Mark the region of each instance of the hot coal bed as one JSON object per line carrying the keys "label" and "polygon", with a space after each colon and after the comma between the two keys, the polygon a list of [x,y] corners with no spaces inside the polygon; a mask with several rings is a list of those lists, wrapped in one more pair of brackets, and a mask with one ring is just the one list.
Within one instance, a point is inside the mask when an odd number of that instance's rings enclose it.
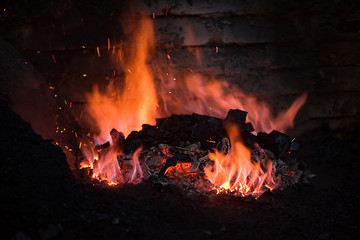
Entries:
{"label": "hot coal bed", "polygon": [[[192,195],[207,193],[214,194],[229,194],[235,196],[249,197],[248,199],[260,197],[263,192],[278,188],[282,189],[300,183],[309,183],[315,175],[306,169],[306,162],[297,160],[294,155],[299,151],[299,145],[294,138],[275,130],[270,133],[260,132],[254,135],[254,128],[250,122],[246,122],[247,112],[239,110],[230,109],[225,119],[221,119],[198,114],[186,115],[174,115],[156,120],[156,125],[143,124],[141,131],[132,131],[126,139],[123,134],[112,128],[110,134],[113,141],[94,146],[94,161],[81,168],[85,176],[96,176],[95,182],[100,181],[101,184],[115,184],[119,182],[110,182],[109,178],[98,177],[94,172],[102,162],[106,162],[106,156],[111,148],[120,150],[116,155],[119,166],[119,172],[123,172],[119,183],[137,183],[144,180],[154,185],[158,184],[163,185],[176,184],[183,189],[185,194]],[[239,131],[244,147],[251,151],[250,160],[250,170],[245,167],[236,168],[236,163],[233,169],[226,169],[231,162],[236,162],[237,155],[227,156],[234,151],[236,142],[228,136],[226,129],[230,126],[235,127],[235,131]],[[215,161],[209,158],[209,154],[215,151],[222,157],[230,159],[228,163],[215,166]],[[205,167],[211,172],[221,172],[213,178],[226,178],[227,180],[219,182],[214,179],[208,179],[204,172]],[[139,155],[136,162],[131,161],[139,148]],[[255,169],[256,163],[260,169]],[[215,185],[229,185],[224,187]]]}
{"label": "hot coal bed", "polygon": [[[359,179],[358,150],[360,146],[358,120],[358,83],[350,76],[358,76],[358,16],[355,12],[356,0],[341,4],[337,1],[300,2],[244,1],[225,3],[214,1],[136,1],[143,12],[159,24],[160,48],[173,48],[194,50],[193,59],[177,55],[178,51],[161,52],[169,62],[175,59],[195,60],[197,48],[205,57],[209,48],[217,57],[224,53],[225,58],[208,57],[209,62],[196,67],[223,74],[231,82],[240,75],[246,80],[239,83],[251,92],[260,92],[263,88],[275,107],[291,101],[304,91],[308,91],[308,100],[299,113],[293,133],[286,133],[273,129],[267,133],[258,131],[247,118],[247,110],[251,115],[252,109],[230,109],[224,119],[201,114],[176,114],[157,119],[155,123],[143,125],[141,130],[132,132],[126,137],[117,129],[110,130],[111,141],[91,146],[94,156],[91,168],[84,165],[86,157],[76,146],[95,140],[75,122],[76,107],[84,103],[82,96],[87,85],[96,82],[108,81],[114,70],[107,60],[109,38],[101,39],[114,33],[114,41],[124,38],[116,18],[128,11],[136,12],[136,4],[112,2],[100,3],[69,0],[54,2],[15,1],[4,6],[1,13],[0,62],[0,178],[1,239],[358,239]],[[276,189],[263,184],[260,194],[246,194],[247,188],[243,191],[226,190],[227,186],[214,188],[214,184],[205,177],[205,170],[209,174],[215,163],[209,155],[219,154],[226,157],[235,147],[227,130],[236,125],[243,144],[250,152],[251,163],[260,167],[261,174],[269,173],[269,162],[275,169]],[[93,176],[98,160],[114,148],[123,150],[116,155],[122,176],[131,175],[126,181],[115,183]],[[183,37],[179,27],[174,27],[180,22],[198,27],[191,38]],[[139,148],[138,163],[140,171],[134,172],[133,156]],[[73,113],[69,109],[69,96],[73,97]],[[55,144],[59,139],[65,143],[61,148]],[[227,57],[233,52],[244,58]],[[55,123],[62,122],[62,128],[51,127]],[[203,29],[212,32],[207,36]],[[188,69],[186,64],[178,68]],[[82,138],[74,138],[74,132]]]}

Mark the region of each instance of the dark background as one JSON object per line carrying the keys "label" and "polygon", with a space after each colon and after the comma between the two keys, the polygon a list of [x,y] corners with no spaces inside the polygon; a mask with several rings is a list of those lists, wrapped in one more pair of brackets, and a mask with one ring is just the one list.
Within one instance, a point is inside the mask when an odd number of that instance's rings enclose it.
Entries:
{"label": "dark background", "polygon": [[[0,39],[1,159],[0,164],[1,193],[1,225],[7,229],[2,233],[6,238],[21,239],[155,239],[199,238],[204,239],[275,239],[355,239],[359,234],[356,211],[359,207],[359,158],[357,152],[359,148],[359,101],[357,96],[359,91],[360,17],[357,1],[131,1],[65,1],[10,1],[1,3],[0,26]],[[164,188],[145,183],[113,189],[91,187],[74,179],[63,152],[47,140],[51,138],[71,144],[72,135],[60,136],[54,133],[57,125],[74,127],[76,117],[86,103],[85,94],[95,82],[105,86],[114,70],[121,74],[121,70],[116,64],[116,56],[107,51],[107,39],[114,43],[127,42],[121,24],[123,18],[138,18],[153,13],[157,16],[154,20],[157,42],[157,58],[171,54],[172,60],[168,64],[179,69],[192,67],[198,72],[239,84],[245,92],[255,94],[272,104],[275,112],[285,108],[300,94],[307,91],[310,97],[296,118],[294,129],[289,132],[301,145],[299,156],[317,176],[311,184],[265,194],[256,201],[247,202],[241,199],[220,197],[212,198],[201,197],[189,198],[177,187]],[[73,102],[74,108],[58,112],[64,100]],[[203,56],[200,64],[193,56],[198,51]],[[193,38],[188,38],[189,25],[193,32]],[[96,55],[96,47],[100,48],[101,58]],[[215,46],[219,46],[219,54],[215,53]]]}

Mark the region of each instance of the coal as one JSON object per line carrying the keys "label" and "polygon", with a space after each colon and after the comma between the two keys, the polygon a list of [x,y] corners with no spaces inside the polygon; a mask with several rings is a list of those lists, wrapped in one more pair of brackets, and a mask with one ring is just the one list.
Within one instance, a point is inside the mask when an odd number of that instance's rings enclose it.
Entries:
{"label": "coal", "polygon": [[271,151],[276,154],[277,158],[282,158],[286,152],[287,153],[290,149],[291,143],[291,137],[285,134],[275,130],[268,134],[263,132],[259,132],[256,137],[256,140],[259,144],[261,148],[267,149]]}
{"label": "coal", "polygon": [[296,142],[291,142],[290,149],[291,152],[298,152],[300,148],[300,145]]}
{"label": "coal", "polygon": [[174,114],[168,117],[156,119],[156,127],[148,124],[144,124],[142,130],[138,132],[134,131],[125,139],[125,152],[128,153],[135,151],[138,147],[142,146],[146,148],[163,143],[173,146],[182,146],[186,142],[200,142],[204,149],[212,149],[220,139],[226,136],[226,132],[221,119],[197,114],[187,115],[178,115]]}
{"label": "coal", "polygon": [[231,148],[229,139],[227,138],[223,138],[222,140],[221,138],[221,142],[220,140],[216,147],[217,151],[221,152],[225,155],[230,152],[230,148]]}
{"label": "coal", "polygon": [[247,122],[246,124],[245,122],[244,129],[246,132],[253,132],[255,129],[253,126],[250,122]]}
{"label": "coal", "polygon": [[247,114],[247,112],[240,110],[234,109],[230,109],[225,119],[225,120],[238,123],[239,124],[243,126],[245,125],[246,118]]}
{"label": "coal", "polygon": [[98,152],[100,152],[104,150],[109,148],[110,147],[110,143],[108,142],[105,143],[100,145],[95,146],[95,148],[94,149]]}
{"label": "coal", "polygon": [[156,133],[156,126],[154,126],[147,124],[143,124],[142,126],[142,130],[145,135],[146,133],[146,135],[151,137],[155,137]]}
{"label": "coal", "polygon": [[[157,174],[158,177],[163,178],[168,168],[176,166],[179,163],[191,163],[191,171],[196,174],[203,173],[204,166],[214,163],[208,157],[208,153],[217,150],[225,155],[229,153],[231,148],[231,142],[226,130],[231,125],[235,124],[239,129],[242,142],[251,152],[251,160],[259,163],[265,173],[267,161],[272,161],[283,182],[282,186],[292,185],[297,184],[303,181],[302,174],[306,168],[306,164],[302,161],[298,161],[294,155],[299,149],[299,144],[295,143],[290,136],[275,130],[270,133],[259,132],[256,136],[252,133],[254,129],[251,123],[245,123],[247,113],[244,111],[231,109],[225,119],[221,119],[204,115],[195,114],[187,115],[172,115],[166,118],[156,119],[156,125],[143,124],[141,131],[134,131],[125,139],[123,134],[114,129],[110,132],[113,142],[117,148],[124,151],[122,155],[130,159],[135,150],[141,147],[143,148],[139,160],[147,166],[148,159],[157,156],[162,158],[157,165],[153,167],[148,175]],[[105,154],[109,151],[110,144],[106,143],[95,147],[98,151],[100,155]],[[120,157],[119,165],[123,165],[123,157]],[[168,180],[172,181],[169,176]],[[296,176],[292,174],[296,172]]]}
{"label": "coal", "polygon": [[128,153],[133,152],[141,146],[145,145],[143,144],[145,139],[141,136],[143,136],[141,132],[136,131],[132,131],[125,140],[125,153]]}
{"label": "coal", "polygon": [[278,154],[277,149],[272,137],[267,133],[263,132],[259,132],[256,137],[256,142],[258,142],[259,146],[264,149],[268,149],[269,150],[278,156]]}
{"label": "coal", "polygon": [[122,132],[118,132],[116,129],[112,129],[110,133],[113,143],[113,144],[117,150],[123,150],[125,146],[125,138],[123,133]]}
{"label": "coal", "polygon": [[251,123],[245,123],[247,112],[239,110],[231,109],[225,119],[221,119],[204,115],[195,114],[189,115],[178,115],[174,114],[169,117],[156,119],[156,126],[147,125],[142,131],[146,133],[143,137],[147,138],[149,134],[154,137],[158,143],[166,143],[166,144],[179,146],[186,141],[193,142],[200,142],[203,148],[209,150],[215,148],[217,143],[223,138],[228,136],[225,129],[228,124],[236,124],[238,127],[244,139],[245,144],[250,147],[255,141],[255,136],[251,132],[255,130]]}
{"label": "coal", "polygon": [[278,157],[281,158],[284,154],[290,150],[291,141],[291,137],[285,134],[275,130],[273,130],[270,134],[270,135],[273,139],[274,142],[277,149]]}

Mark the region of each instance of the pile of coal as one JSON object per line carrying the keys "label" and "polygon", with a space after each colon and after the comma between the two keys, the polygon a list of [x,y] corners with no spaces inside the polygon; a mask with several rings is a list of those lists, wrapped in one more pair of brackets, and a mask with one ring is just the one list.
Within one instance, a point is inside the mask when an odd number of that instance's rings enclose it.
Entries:
{"label": "pile of coal", "polygon": [[[123,134],[114,129],[110,133],[113,144],[120,152],[118,158],[119,166],[127,166],[131,165],[130,159],[135,150],[141,147],[143,148],[139,159],[145,178],[151,177],[163,182],[167,179],[181,181],[183,186],[185,182],[190,182],[195,183],[194,179],[199,180],[204,174],[203,168],[209,164],[215,164],[208,158],[208,153],[212,152],[216,149],[226,155],[231,149],[231,143],[226,130],[229,125],[236,125],[239,130],[243,143],[247,147],[251,150],[251,161],[262,163],[271,160],[276,168],[276,173],[281,179],[281,187],[284,187],[302,182],[308,183],[315,175],[306,170],[306,163],[296,158],[296,154],[299,150],[299,145],[294,141],[295,139],[285,134],[275,130],[269,133],[262,132],[254,133],[254,128],[252,124],[246,121],[247,112],[239,110],[230,109],[225,119],[196,114],[188,115],[172,115],[168,117],[156,119],[156,125],[143,124],[141,131],[134,131],[125,138]],[[111,146],[109,142],[94,147],[99,154]]]}

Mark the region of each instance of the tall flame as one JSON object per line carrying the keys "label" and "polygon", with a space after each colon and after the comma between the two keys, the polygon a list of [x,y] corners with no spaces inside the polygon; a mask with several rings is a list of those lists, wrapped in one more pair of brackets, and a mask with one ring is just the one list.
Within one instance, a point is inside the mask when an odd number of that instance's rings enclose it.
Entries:
{"label": "tall flame", "polygon": [[127,57],[121,61],[122,66],[125,71],[124,86],[116,86],[114,81],[110,84],[105,92],[100,92],[98,87],[95,86],[92,93],[86,95],[89,103],[87,110],[99,129],[98,141],[103,142],[109,140],[109,134],[112,128],[122,131],[126,137],[132,131],[141,129],[142,124],[146,123],[153,124],[157,115],[156,109],[158,105],[156,98],[156,92],[151,73],[147,65],[146,60],[150,50],[154,48],[154,34],[152,25],[150,19],[146,19],[141,22],[138,31],[133,35],[134,42],[129,55],[121,54]]}
{"label": "tall flame", "polygon": [[[151,74],[147,66],[146,61],[149,50],[153,49],[154,43],[154,34],[152,25],[150,19],[146,19],[141,22],[138,30],[132,38],[134,41],[129,55],[120,54],[127,57],[122,60],[122,66],[126,71],[123,86],[116,86],[114,80],[110,83],[105,92],[100,92],[99,88],[95,86],[91,94],[86,94],[89,104],[86,110],[95,122],[99,131],[95,138],[94,144],[99,144],[108,141],[112,143],[110,133],[111,129],[115,128],[120,131],[126,136],[132,131],[141,129],[142,124],[146,123],[153,124],[157,115],[157,104],[155,88]],[[142,179],[142,173],[138,158],[141,149],[136,150],[132,157],[133,167],[130,175],[127,175],[120,169],[117,157],[122,151],[112,146],[109,150],[100,152],[98,158],[93,149],[83,148],[83,153],[86,158],[81,164],[84,166],[90,166],[93,170],[93,177],[100,180],[107,180],[109,184],[114,184],[126,182],[139,182],[139,175]]]}

